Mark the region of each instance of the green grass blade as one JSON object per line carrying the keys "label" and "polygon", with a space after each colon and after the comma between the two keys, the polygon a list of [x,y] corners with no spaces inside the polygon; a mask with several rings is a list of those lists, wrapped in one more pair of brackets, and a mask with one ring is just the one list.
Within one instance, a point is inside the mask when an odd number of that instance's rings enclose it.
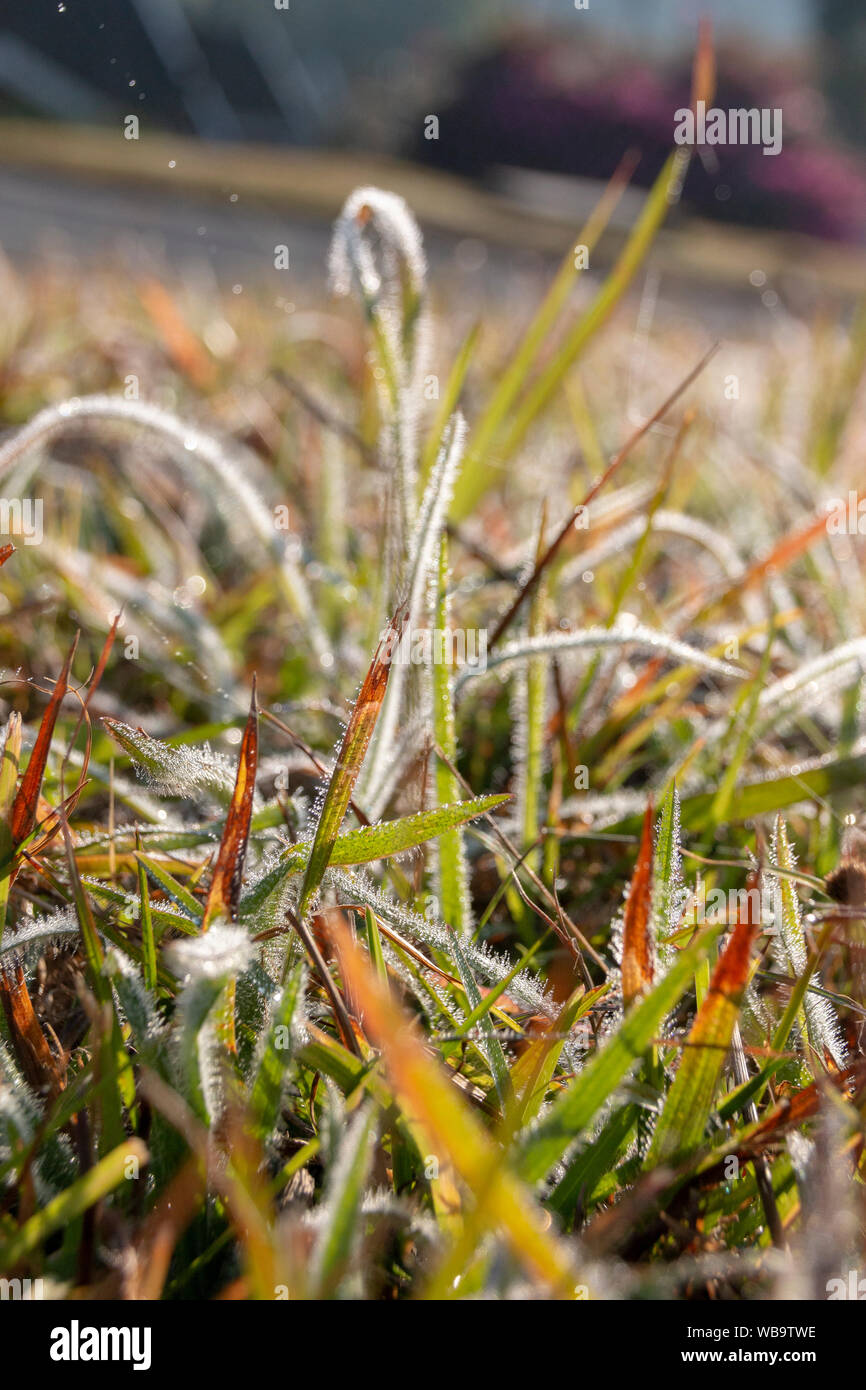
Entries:
{"label": "green grass blade", "polygon": [[714,925],[705,929],[694,943],[679,952],[664,978],[628,1014],[610,1041],[588,1061],[584,1069],[526,1140],[519,1169],[526,1180],[535,1181],[542,1179],[592,1121],[605,1102],[651,1045],[663,1020],[689,986],[697,965],[707,953],[722,928]]}

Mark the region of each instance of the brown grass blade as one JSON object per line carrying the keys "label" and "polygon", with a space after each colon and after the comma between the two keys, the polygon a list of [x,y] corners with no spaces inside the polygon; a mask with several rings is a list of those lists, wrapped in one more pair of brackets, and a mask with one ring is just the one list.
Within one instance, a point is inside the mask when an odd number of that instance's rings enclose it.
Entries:
{"label": "brown grass blade", "polygon": [[140,286],[139,295],[142,304],[159,334],[166,354],[180,371],[199,389],[207,389],[213,385],[215,373],[214,363],[183,317],[174,299],[164,285],[157,279],[148,279]]}
{"label": "brown grass blade", "polygon": [[[674,1163],[688,1156],[702,1144],[709,1117],[715,1103],[717,1086],[731,1044],[750,970],[752,947],[762,925],[754,903],[754,894],[749,892],[746,912],[738,920],[712,974],[708,991],[689,1032],[676,1075],[654,1133],[645,1167],[650,1168],[663,1162]],[[746,884],[751,890],[761,879],[752,873]]]}
{"label": "brown grass blade", "polygon": [[202,931],[206,931],[214,917],[223,916],[232,921],[236,917],[249,835],[255,789],[258,752],[258,712],[256,700],[256,684],[254,678],[249,714],[240,748],[236,781],[203,914]]}
{"label": "brown grass blade", "polygon": [[57,717],[68,688],[68,679],[78,642],[77,633],[62,671],[56,683],[48,705],[44,712],[38,735],[12,808],[11,823],[13,843],[18,845],[29,836],[35,825],[38,807],[39,796]]}
{"label": "brown grass blade", "polygon": [[703,605],[696,614],[689,617],[688,626],[693,626],[702,622],[718,609],[762,582],[771,574],[778,574],[826,534],[829,517],[827,511],[823,511],[804,526],[784,535],[768,554],[752,563],[739,577],[720,594]]}
{"label": "brown grass blade", "polygon": [[0,968],[0,993],[10,1035],[25,1079],[38,1095],[46,1095],[53,1101],[65,1087],[64,1067],[52,1053],[32,1004],[22,967],[17,965],[12,972]]}
{"label": "brown grass blade", "polygon": [[299,897],[297,915],[300,919],[319,886],[330,859],[334,845],[381,710],[388,682],[392,654],[399,645],[408,616],[408,606],[400,605],[378,646],[362,686],[344,736],[323,804]]}
{"label": "brown grass blade", "polygon": [[749,1159],[756,1153],[782,1140],[786,1134],[817,1115],[822,1101],[822,1094],[827,1087],[832,1086],[854,1103],[859,1105],[866,1090],[866,1060],[860,1059],[839,1073],[831,1073],[782,1100],[748,1135],[738,1153],[744,1159]]}
{"label": "brown grass blade", "polygon": [[626,1010],[644,990],[652,985],[654,976],[654,948],[651,918],[653,844],[653,807],[651,799],[646,808],[638,857],[627,900],[624,915],[622,963],[621,969],[623,1002]]}

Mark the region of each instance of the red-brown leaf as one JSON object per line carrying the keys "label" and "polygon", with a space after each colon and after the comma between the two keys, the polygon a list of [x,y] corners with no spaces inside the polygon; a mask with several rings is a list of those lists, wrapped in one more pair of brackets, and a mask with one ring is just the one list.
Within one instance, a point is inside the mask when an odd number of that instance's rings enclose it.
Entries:
{"label": "red-brown leaf", "polygon": [[11,825],[13,844],[18,846],[28,837],[35,825],[40,791],[56,722],[63,699],[67,692],[69,674],[79,639],[77,633],[66,661],[53,691],[49,703],[44,713],[37,738],[12,808]]}
{"label": "red-brown leaf", "polygon": [[638,857],[630,887],[624,915],[622,965],[621,969],[623,1001],[626,1008],[646,989],[652,985],[654,974],[654,948],[651,917],[653,846],[652,842],[653,808],[651,799],[646,808]]}
{"label": "red-brown leaf", "polygon": [[206,931],[213,917],[222,915],[233,921],[237,911],[251,820],[256,778],[258,747],[258,715],[254,680],[250,710],[240,749],[236,781],[206,902],[201,929]]}

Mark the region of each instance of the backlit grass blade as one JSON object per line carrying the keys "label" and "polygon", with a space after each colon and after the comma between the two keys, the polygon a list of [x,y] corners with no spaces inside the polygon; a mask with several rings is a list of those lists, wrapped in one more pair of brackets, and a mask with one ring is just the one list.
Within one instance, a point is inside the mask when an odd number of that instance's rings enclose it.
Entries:
{"label": "backlit grass blade", "polygon": [[79,639],[76,635],[64,666],[52,692],[49,703],[44,712],[37,737],[11,810],[11,830],[14,843],[18,845],[30,835],[35,826],[39,797],[55,726],[63,700],[67,692],[69,675]]}
{"label": "backlit grass blade", "polygon": [[125,1140],[37,1212],[11,1237],[0,1239],[0,1269],[11,1269],[33,1252],[52,1234],[73,1222],[96,1203],[105,1199],[129,1176],[131,1163],[136,1171],[148,1161],[148,1149],[140,1138],[130,1138]]}
{"label": "backlit grass blade", "polygon": [[[727,814],[728,823],[739,823],[801,803],[824,800],[833,793],[861,785],[866,779],[866,755],[827,760],[822,759],[799,765],[796,772],[785,772],[741,785],[732,795]],[[682,826],[698,833],[714,826],[712,808],[716,793],[712,791],[682,797],[681,806]],[[642,822],[640,815],[630,815],[607,827],[609,833],[639,834]]]}
{"label": "backlit grass blade", "polygon": [[[499,459],[507,460],[519,449],[532,425],[551,402],[568,372],[583,350],[607,320],[644,260],[671,205],[677,200],[688,160],[688,152],[679,148],[669,157],[647,197],[640,215],[620,255],[589,309],[565,336],[557,351],[526,392],[503,433],[495,453]],[[452,513],[455,520],[461,519],[476,505],[492,478],[481,476],[476,472],[473,476],[474,489],[460,489]]]}
{"label": "backlit grass blade", "polygon": [[478,342],[480,323],[475,323],[466,336],[455,358],[443,391],[433,424],[422,454],[419,472],[421,486],[425,485],[433,468],[441,446],[441,442],[449,421],[458,409],[466,375]]}
{"label": "backlit grass blade", "polygon": [[145,988],[152,992],[156,989],[158,980],[157,971],[156,950],[153,921],[150,899],[150,890],[144,866],[139,859],[137,863],[137,871],[139,890],[142,943],[143,973]]}
{"label": "backlit grass blade", "polygon": [[721,824],[726,821],[730,805],[743,764],[754,739],[759,697],[766,684],[776,627],[771,623],[760,665],[753,681],[738,694],[735,700],[727,732],[720,742],[719,761],[724,770],[712,808],[712,816],[715,823]]}
{"label": "backlit grass blade", "polygon": [[553,1105],[525,1141],[519,1169],[525,1180],[532,1182],[542,1179],[563,1156],[574,1141],[583,1134],[601,1108],[652,1044],[661,1023],[689,986],[698,963],[703,959],[721,930],[721,925],[712,925],[704,930],[695,942],[678,953],[668,971],[647,996],[633,1007],[609,1041],[590,1059],[566,1091]]}
{"label": "backlit grass blade", "polygon": [[254,681],[250,709],[240,748],[235,786],[228,812],[202,918],[202,931],[206,931],[214,917],[219,916],[231,921],[236,918],[248,841],[255,791],[258,751],[258,714]]}
{"label": "backlit grass blade", "polygon": [[[334,842],[328,868],[359,865],[408,853],[415,848],[440,836],[445,837],[458,827],[494,809],[509,799],[505,794],[492,794],[436,808],[392,821],[343,831]],[[239,910],[246,920],[270,902],[279,902],[283,885],[287,879],[304,871],[309,859],[312,842],[302,841],[290,847],[275,867],[267,872],[241,900]]]}
{"label": "backlit grass blade", "polygon": [[662,1163],[678,1163],[701,1145],[715,1102],[716,1090],[730,1045],[750,971],[752,946],[761,922],[753,920],[753,902],[750,894],[745,918],[737,922],[730,939],[712,974],[709,991],[696,1017],[685,1043],[677,1072],[655,1130],[645,1166],[651,1168]]}
{"label": "backlit grass blade", "polygon": [[3,936],[13,864],[15,844],[11,824],[11,813],[15,795],[22,742],[21,716],[16,710],[10,714],[7,725],[0,768],[0,943]]}
{"label": "backlit grass blade", "polygon": [[383,985],[387,988],[388,978],[387,965],[384,956],[378,921],[374,912],[369,906],[365,906],[364,911],[365,931],[368,951],[378,978]]}
{"label": "backlit grass blade", "polygon": [[609,986],[604,985],[588,993],[581,987],[563,1006],[551,1027],[535,1037],[511,1068],[510,1079],[514,1098],[512,1126],[515,1132],[535,1118],[543,1102],[567,1038],[575,1023],[608,992]]}
{"label": "backlit grass blade", "polygon": [[414,1115],[427,1136],[431,1152],[448,1158],[459,1176],[473,1194],[486,1226],[502,1235],[525,1268],[557,1297],[572,1298],[577,1279],[570,1254],[545,1226],[532,1197],[508,1168],[501,1154],[435,1062],[429,1056],[422,1041],[397,1005],[386,995],[345,928],[335,927],[341,933],[340,955],[354,995],[363,1001],[365,1026],[383,1053],[384,1061],[400,1103]]}
{"label": "backlit grass blade", "polygon": [[[468,877],[464,841],[457,827],[444,831],[438,846],[438,888],[442,916],[459,934],[469,929],[471,922],[471,906],[468,890]],[[435,742],[452,762],[457,758],[452,664],[449,659],[433,663],[432,672],[433,725]],[[443,532],[440,542],[433,622],[434,630],[445,632],[450,630],[449,573],[449,549],[447,535]],[[455,801],[459,794],[459,785],[451,769],[443,759],[435,758],[433,771],[437,802],[440,807]],[[450,657],[450,649],[446,647],[442,657]]]}
{"label": "backlit grass blade", "polygon": [[319,887],[328,864],[383,703],[388,682],[391,660],[401,640],[407,615],[404,607],[392,619],[378,647],[363,683],[348,724],[326,792],[300,891],[297,913],[301,918]]}
{"label": "backlit grass blade", "polygon": [[[791,972],[796,979],[802,977],[807,969],[808,953],[796,885],[790,876],[796,869],[796,860],[782,815],[776,818],[773,841],[775,862],[781,872],[775,875],[774,908],[780,943]],[[804,995],[802,1012],[798,1019],[803,1040],[808,1042],[810,1055],[806,1057],[804,1082],[820,1075],[828,1058],[837,1067],[844,1066],[845,1050],[838,1021],[831,1004],[810,990]]]}
{"label": "backlit grass blade", "polygon": [[653,823],[653,807],[650,799],[645,815],[637,863],[634,871],[624,912],[622,963],[621,967],[623,1002],[626,1009],[651,986],[654,978],[654,946],[652,917]]}
{"label": "backlit grass blade", "polygon": [[569,1163],[564,1174],[546,1201],[546,1205],[566,1219],[580,1201],[584,1203],[602,1177],[612,1173],[618,1159],[634,1136],[640,1113],[640,1108],[631,1102],[615,1110],[596,1136]]}
{"label": "backlit grass blade", "polygon": [[[366,863],[403,854],[429,841],[440,837],[504,804],[510,797],[506,794],[488,794],[424,811],[390,821],[342,832],[334,842],[330,863],[334,865],[348,865]],[[292,846],[291,856],[303,851],[303,846]]]}
{"label": "backlit grass blade", "polygon": [[452,513],[457,520],[467,516],[493,480],[491,473],[491,455],[497,457],[496,438],[536,365],[544,345],[566,305],[576,282],[616,208],[637,162],[632,154],[624,158],[586,223],[567,252],[548,290],[487,404],[469,441],[463,477],[456,490]]}

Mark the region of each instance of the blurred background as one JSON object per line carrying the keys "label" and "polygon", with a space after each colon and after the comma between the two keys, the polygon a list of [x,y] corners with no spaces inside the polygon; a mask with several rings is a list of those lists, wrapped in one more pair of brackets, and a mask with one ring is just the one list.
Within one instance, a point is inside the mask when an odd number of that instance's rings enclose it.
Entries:
{"label": "blurred background", "polygon": [[822,246],[858,248],[866,228],[866,131],[862,96],[866,74],[866,13],[860,0],[589,0],[582,10],[571,0],[432,0],[420,7],[396,0],[52,0],[3,0],[0,36],[0,241],[13,257],[28,257],[61,240],[77,254],[92,254],[131,235],[147,238],[155,255],[207,257],[221,270],[266,268],[276,228],[291,217],[296,268],[323,276],[323,230],[352,186],[361,181],[384,182],[409,196],[428,232],[544,256],[561,250],[628,149],[640,154],[630,193],[616,215],[620,227],[629,222],[671,145],[675,110],[688,102],[691,64],[701,15],[712,20],[718,63],[717,107],[781,107],[784,139],[780,155],[767,158],[757,146],[708,147],[693,161],[671,234],[688,218],[717,229],[699,254],[692,237],[681,272],[737,283],[754,259],[753,243],[716,237],[719,227],[776,232],[817,243],[773,243],[782,262],[852,280],[860,268],[826,255]]}

